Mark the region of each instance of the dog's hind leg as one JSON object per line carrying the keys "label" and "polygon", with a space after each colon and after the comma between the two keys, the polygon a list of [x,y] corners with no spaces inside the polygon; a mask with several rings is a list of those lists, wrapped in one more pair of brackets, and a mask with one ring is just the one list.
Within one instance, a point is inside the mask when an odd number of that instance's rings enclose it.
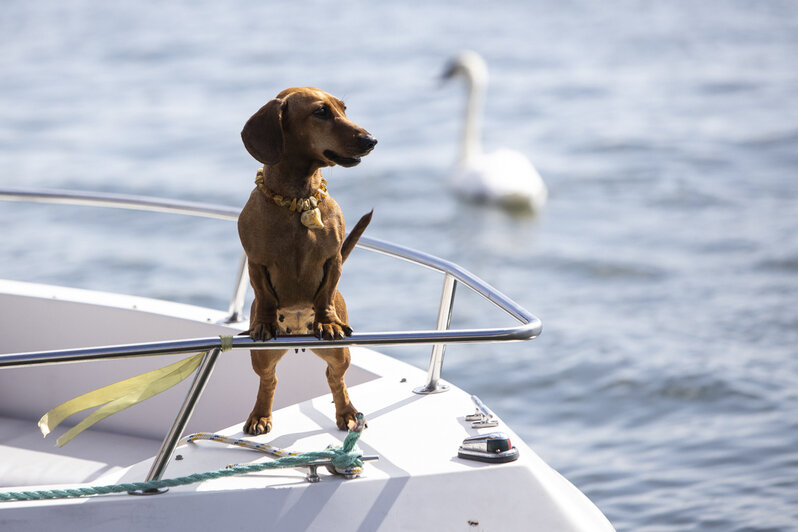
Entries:
{"label": "dog's hind leg", "polygon": [[268,433],[272,427],[272,409],[275,389],[277,384],[276,369],[277,363],[288,350],[251,350],[251,358],[253,370],[260,376],[259,389],[254,407],[244,425],[243,430],[246,434],[256,435]]}
{"label": "dog's hind leg", "polygon": [[315,354],[324,360],[328,365],[326,372],[327,380],[334,400],[336,411],[336,423],[339,429],[346,430],[350,421],[356,421],[357,410],[352,404],[349,398],[344,377],[351,360],[349,348],[333,348],[312,350]]}

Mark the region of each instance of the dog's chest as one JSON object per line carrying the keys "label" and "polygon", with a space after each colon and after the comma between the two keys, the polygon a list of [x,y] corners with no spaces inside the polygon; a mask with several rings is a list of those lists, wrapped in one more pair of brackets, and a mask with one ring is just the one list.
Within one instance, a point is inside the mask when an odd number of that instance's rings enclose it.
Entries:
{"label": "dog's chest", "polygon": [[302,335],[313,334],[313,327],[315,316],[312,306],[295,305],[290,307],[277,309],[277,323],[279,335]]}

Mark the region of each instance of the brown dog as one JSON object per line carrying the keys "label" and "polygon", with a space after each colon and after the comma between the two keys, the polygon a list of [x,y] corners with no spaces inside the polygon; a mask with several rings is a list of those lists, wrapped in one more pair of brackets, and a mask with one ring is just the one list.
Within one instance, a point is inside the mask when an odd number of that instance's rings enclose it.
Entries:
{"label": "brown dog", "polygon": [[[320,168],[337,164],[346,167],[356,166],[376,145],[376,138],[346,118],[344,102],[323,91],[313,88],[289,88],[265,105],[248,120],[241,133],[245,147],[252,156],[264,165],[258,172],[257,186],[240,215],[238,223],[239,236],[248,258],[250,279],[255,295],[251,310],[249,335],[256,340],[267,340],[279,335],[312,334],[325,339],[343,338],[351,333],[344,299],[337,289],[343,263],[370,221],[371,213],[364,216],[345,240],[344,218],[340,206],[327,194]],[[244,432],[257,435],[270,431],[273,399],[277,380],[275,372],[277,363],[287,350],[251,350],[252,366],[261,379],[255,405],[244,426]],[[326,348],[312,351],[328,363],[326,375],[335,402],[337,426],[344,430],[357,413],[348,396],[344,379],[350,360],[349,348]]]}

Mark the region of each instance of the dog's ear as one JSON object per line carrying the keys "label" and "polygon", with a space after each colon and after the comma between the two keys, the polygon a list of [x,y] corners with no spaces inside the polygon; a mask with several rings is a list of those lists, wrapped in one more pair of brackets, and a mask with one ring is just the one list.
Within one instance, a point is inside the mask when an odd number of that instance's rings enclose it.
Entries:
{"label": "dog's ear", "polygon": [[241,136],[246,149],[258,161],[266,165],[276,164],[280,160],[283,150],[282,115],[282,108],[283,100],[277,99],[272,99],[255,113],[246,123],[241,132]]}

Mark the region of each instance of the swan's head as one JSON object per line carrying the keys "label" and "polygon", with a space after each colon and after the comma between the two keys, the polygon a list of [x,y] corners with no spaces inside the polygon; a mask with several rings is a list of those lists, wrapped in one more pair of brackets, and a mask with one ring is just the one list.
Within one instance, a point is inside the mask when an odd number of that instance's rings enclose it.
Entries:
{"label": "swan's head", "polygon": [[454,58],[448,63],[442,76],[442,80],[448,80],[460,76],[464,77],[473,84],[484,86],[487,82],[488,73],[486,64],[483,58],[475,52],[471,51],[463,51]]}

